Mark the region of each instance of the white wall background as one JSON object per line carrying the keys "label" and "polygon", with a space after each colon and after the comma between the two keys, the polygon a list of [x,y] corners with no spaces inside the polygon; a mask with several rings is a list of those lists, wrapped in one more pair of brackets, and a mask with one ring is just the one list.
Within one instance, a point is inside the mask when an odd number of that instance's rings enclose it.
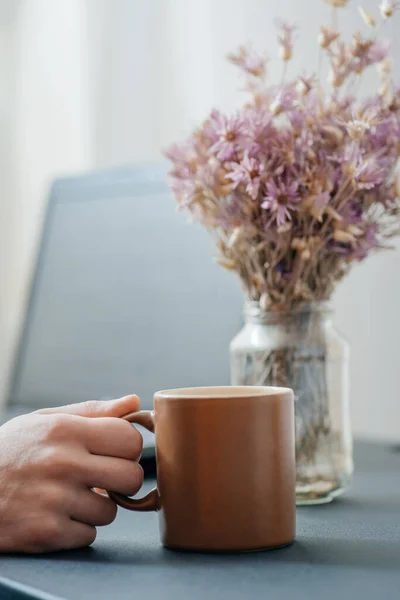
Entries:
{"label": "white wall background", "polygon": [[[322,0],[157,0],[0,0],[0,388],[3,398],[23,307],[49,183],[56,176],[106,166],[159,159],[161,148],[184,135],[215,105],[229,110],[241,101],[235,70],[225,62],[225,55],[244,42],[252,41],[256,48],[275,51],[274,17],[278,16],[297,21],[301,29],[292,67],[294,73],[316,64],[316,37],[319,23],[328,21],[329,12]],[[355,269],[350,279],[341,286],[335,298],[336,323],[352,345],[352,403],[353,427],[356,434],[400,441],[400,407],[398,377],[400,370],[400,294],[399,251],[377,256]],[[356,3],[350,0],[351,9],[342,23],[348,32],[360,23]],[[271,79],[278,76],[279,60],[271,60]],[[363,7],[376,11],[379,0],[364,0]],[[394,39],[394,55],[399,55],[399,40]],[[374,83],[372,79],[368,83],[371,90]]]}

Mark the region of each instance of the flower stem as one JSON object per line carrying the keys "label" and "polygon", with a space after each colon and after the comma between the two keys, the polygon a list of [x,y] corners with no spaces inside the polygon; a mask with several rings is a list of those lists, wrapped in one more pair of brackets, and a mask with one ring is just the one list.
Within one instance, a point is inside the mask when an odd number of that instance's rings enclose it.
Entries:
{"label": "flower stem", "polygon": [[338,8],[334,7],[332,9],[332,29],[336,31],[338,30],[338,18],[337,9]]}
{"label": "flower stem", "polygon": [[321,80],[321,72],[322,68],[323,54],[321,48],[319,48],[318,56],[317,71],[317,75],[318,81],[320,84]]}
{"label": "flower stem", "polygon": [[283,64],[283,66],[281,80],[281,86],[285,81],[285,80],[287,72],[287,61],[284,61]]}

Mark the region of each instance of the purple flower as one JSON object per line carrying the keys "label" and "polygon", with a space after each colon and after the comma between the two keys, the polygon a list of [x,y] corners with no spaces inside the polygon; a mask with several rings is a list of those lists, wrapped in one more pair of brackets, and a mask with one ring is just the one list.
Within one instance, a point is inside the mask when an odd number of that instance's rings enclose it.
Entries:
{"label": "purple flower", "polygon": [[341,87],[350,73],[352,68],[352,64],[351,57],[348,46],[343,41],[339,41],[334,48],[329,50],[330,62],[330,66],[329,81],[333,88],[337,88]]}
{"label": "purple flower", "polygon": [[384,176],[384,171],[375,160],[372,158],[362,159],[354,172],[353,179],[355,185],[359,189],[369,190],[382,183]]}
{"label": "purple flower", "polygon": [[293,109],[289,114],[289,117],[290,123],[292,127],[296,133],[301,131],[304,127],[306,118],[306,116],[305,112],[297,109]]}
{"label": "purple flower", "polygon": [[176,195],[180,205],[183,208],[189,205],[194,194],[196,190],[196,185],[193,179],[188,173],[186,177],[181,176],[177,177],[175,173],[176,169],[170,173],[169,179],[169,183],[172,189]]}
{"label": "purple flower", "polygon": [[300,199],[298,192],[298,183],[294,182],[288,185],[279,180],[278,185],[272,178],[267,182],[266,187],[267,194],[263,199],[262,208],[268,210],[274,214],[278,227],[282,226],[289,220],[291,220],[291,215],[290,210],[297,210],[296,204]]}
{"label": "purple flower", "polygon": [[[262,294],[272,302],[301,302],[330,296],[335,281],[340,279],[352,261],[364,259],[374,248],[386,247],[386,243],[399,229],[400,175],[396,172],[400,148],[400,90],[393,85],[391,60],[387,57],[389,45],[376,40],[376,36],[357,33],[348,41],[337,32],[324,31],[320,42],[329,61],[333,90],[326,90],[321,78],[293,75],[288,81],[285,64],[280,84],[272,85],[265,81],[265,60],[243,47],[231,60],[246,72],[245,89],[250,95],[238,112],[228,116],[215,109],[184,143],[170,148],[167,155],[172,163],[170,174],[179,205],[186,207],[194,219],[213,231],[218,247],[233,269],[238,272],[247,291],[252,296]],[[358,77],[371,64],[378,64],[380,82],[368,98],[347,96],[343,86],[347,81],[358,97]],[[293,27],[282,22],[278,39],[283,61],[290,60],[293,50]],[[395,9],[400,2],[381,1],[381,10],[385,15]],[[331,5],[345,4],[347,0],[328,0]]]}
{"label": "purple flower", "polygon": [[367,64],[370,65],[380,62],[388,56],[390,51],[391,47],[390,43],[386,41],[375,41],[370,47],[367,52]]}
{"label": "purple flower", "polygon": [[360,145],[354,142],[347,146],[340,161],[342,164],[342,169],[345,174],[351,178],[356,189],[363,190],[370,190],[382,183],[385,177],[385,171],[382,167],[378,158],[378,154],[370,152],[365,156],[362,155]]}
{"label": "purple flower", "polygon": [[346,146],[341,160],[342,163],[346,164],[349,170],[354,170],[361,160],[362,160],[360,146],[357,142],[353,142]]}
{"label": "purple flower", "polygon": [[387,57],[390,51],[390,44],[386,41],[374,41],[368,38],[364,39],[360,33],[354,34],[350,48],[353,59],[351,68],[356,73],[361,74],[364,70],[366,68],[374,64],[379,63]]}
{"label": "purple flower", "polygon": [[400,140],[400,124],[398,118],[393,115],[390,117],[385,119],[376,125],[373,130],[369,132],[369,142],[373,151],[380,152],[393,145],[397,145],[398,140]]}
{"label": "purple flower", "polygon": [[283,112],[287,112],[293,108],[296,98],[296,92],[295,88],[293,84],[289,84],[280,88],[271,104],[270,103],[269,109],[274,115],[278,115]]}
{"label": "purple flower", "polygon": [[187,162],[189,153],[191,156],[191,147],[189,143],[186,142],[181,144],[173,144],[168,148],[164,152],[165,156],[172,162],[175,164],[182,164]]}
{"label": "purple flower", "polygon": [[298,79],[296,85],[296,90],[304,96],[308,95],[311,91],[317,84],[316,78],[314,74],[309,75],[303,74]]}
{"label": "purple flower", "polygon": [[372,104],[370,106],[366,106],[360,109],[351,111],[351,118],[348,120],[342,120],[338,118],[338,123],[344,127],[351,138],[353,140],[359,141],[363,139],[366,133],[379,123],[379,119],[380,107]]}
{"label": "purple flower", "polygon": [[317,212],[321,212],[329,202],[330,198],[330,192],[326,191],[317,195],[315,199],[314,200],[314,208]]}
{"label": "purple flower", "polygon": [[247,110],[244,119],[244,127],[246,134],[242,139],[243,146],[247,149],[250,155],[255,155],[260,152],[263,146],[268,140],[269,137],[274,134],[272,123],[272,114],[267,111],[259,111],[253,108]]}
{"label": "purple flower", "polygon": [[367,226],[364,231],[364,235],[358,238],[357,238],[355,246],[352,252],[351,251],[351,256],[360,261],[367,257],[367,256],[372,249],[377,247],[378,244],[377,237],[378,226],[374,223]]}
{"label": "purple flower", "polygon": [[196,172],[196,179],[204,188],[209,189],[215,189],[217,186],[217,172],[210,163],[208,163],[203,165],[199,165]]}
{"label": "purple flower", "polygon": [[216,140],[209,150],[210,153],[215,154],[217,158],[223,162],[231,160],[234,158],[238,142],[243,136],[243,121],[240,115],[236,115],[231,117],[227,117],[221,113],[216,111],[210,120],[210,132]]}
{"label": "purple flower", "polygon": [[343,226],[351,225],[355,225],[359,227],[362,222],[362,216],[363,212],[362,208],[359,203],[354,200],[352,200],[344,206],[344,207],[340,212],[340,214],[343,219]]}
{"label": "purple flower", "polygon": [[226,178],[231,179],[233,183],[233,189],[237,188],[241,184],[245,185],[246,191],[254,201],[257,197],[261,183],[261,175],[264,170],[264,165],[260,163],[254,158],[249,157],[247,150],[244,155],[243,160],[239,163],[230,163],[231,172],[226,174]]}
{"label": "purple flower", "polygon": [[220,118],[221,114],[219,110],[213,109],[210,114],[209,118],[204,122],[204,126],[203,131],[205,136],[211,145],[218,141],[218,135],[216,131],[216,124]]}
{"label": "purple flower", "polygon": [[266,58],[259,55],[250,48],[242,46],[236,54],[231,54],[227,57],[231,62],[240,68],[246,73],[252,75],[256,77],[261,77],[265,74],[267,61]]}
{"label": "purple flower", "polygon": [[169,181],[173,190],[182,203],[184,202],[190,197],[194,190],[193,175],[193,171],[190,164],[193,159],[193,149],[190,143],[186,143],[182,144],[173,144],[164,152],[165,156],[174,164],[169,174]]}
{"label": "purple flower", "polygon": [[294,32],[297,28],[296,25],[289,23],[285,21],[277,20],[276,24],[279,29],[278,38],[278,42],[280,47],[280,51],[281,57],[283,61],[288,61],[292,58],[293,52],[293,36]]}

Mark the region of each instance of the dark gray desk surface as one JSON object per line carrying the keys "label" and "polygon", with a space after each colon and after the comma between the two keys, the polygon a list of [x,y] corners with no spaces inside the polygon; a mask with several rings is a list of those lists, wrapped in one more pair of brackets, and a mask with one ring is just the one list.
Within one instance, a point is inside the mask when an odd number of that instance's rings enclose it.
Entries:
{"label": "dark gray desk surface", "polygon": [[[98,538],[91,549],[35,557],[5,556],[0,559],[0,575],[38,590],[38,598],[58,597],[68,600],[95,599],[155,598],[200,600],[254,598],[310,600],[314,598],[332,599],[395,600],[400,599],[400,451],[375,444],[358,443],[356,447],[356,473],[353,486],[345,496],[330,505],[298,509],[297,540],[292,546],[284,549],[244,555],[208,555],[177,553],[161,548],[158,538],[156,514],[134,514],[120,509],[117,519],[111,526],[99,530]],[[14,599],[10,589],[0,588],[0,599]]]}

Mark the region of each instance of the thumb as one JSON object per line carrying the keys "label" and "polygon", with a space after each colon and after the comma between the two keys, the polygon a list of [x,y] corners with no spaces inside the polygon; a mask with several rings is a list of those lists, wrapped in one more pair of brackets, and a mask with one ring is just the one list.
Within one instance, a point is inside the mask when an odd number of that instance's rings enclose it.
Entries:
{"label": "thumb", "polygon": [[34,412],[42,414],[52,414],[56,413],[71,414],[86,417],[121,417],[131,412],[139,411],[140,401],[137,395],[129,395],[122,398],[104,401],[87,401],[80,403],[51,408],[42,409]]}

